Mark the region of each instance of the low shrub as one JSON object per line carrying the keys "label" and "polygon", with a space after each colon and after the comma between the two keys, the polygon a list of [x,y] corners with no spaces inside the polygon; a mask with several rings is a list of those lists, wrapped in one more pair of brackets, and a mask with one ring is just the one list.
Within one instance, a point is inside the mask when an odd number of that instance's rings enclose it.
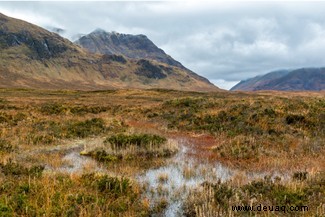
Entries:
{"label": "low shrub", "polygon": [[289,115],[287,115],[286,118],[286,122],[288,125],[301,123],[305,123],[306,121],[305,117],[303,115],[299,115],[291,114]]}
{"label": "low shrub", "polygon": [[127,61],[124,56],[120,55],[114,55],[116,54],[108,55],[110,54],[106,54],[102,56],[102,60],[106,62],[112,61],[119,62],[125,64]]}
{"label": "low shrub", "polygon": [[110,109],[107,107],[103,107],[97,106],[93,107],[87,106],[75,106],[70,108],[70,112],[75,115],[80,115],[89,113],[93,114],[97,114],[108,111]]}
{"label": "low shrub", "polygon": [[19,122],[25,119],[26,117],[27,116],[23,113],[18,113],[15,115],[8,114],[6,113],[2,113],[1,111],[0,116],[0,124],[7,124],[11,126],[16,126],[18,123]]}
{"label": "low shrub", "polygon": [[67,109],[66,107],[58,103],[48,103],[41,105],[40,110],[40,112],[46,115],[57,115],[66,113]]}
{"label": "low shrub", "polygon": [[303,172],[295,172],[292,177],[294,180],[303,181],[307,179],[308,174],[309,173],[305,171]]}
{"label": "low shrub", "polygon": [[35,165],[31,167],[28,168],[21,165],[21,164],[14,162],[10,160],[10,161],[4,164],[0,164],[0,166],[1,172],[7,176],[24,176],[39,177],[41,176],[43,171],[45,168],[44,166],[40,165]]}
{"label": "low shrub", "polygon": [[105,132],[106,128],[104,120],[101,118],[91,118],[93,119],[82,121],[78,121],[69,123],[66,130],[67,130],[66,135],[67,138],[73,138],[77,137],[84,138],[93,135],[98,135],[101,133]]}

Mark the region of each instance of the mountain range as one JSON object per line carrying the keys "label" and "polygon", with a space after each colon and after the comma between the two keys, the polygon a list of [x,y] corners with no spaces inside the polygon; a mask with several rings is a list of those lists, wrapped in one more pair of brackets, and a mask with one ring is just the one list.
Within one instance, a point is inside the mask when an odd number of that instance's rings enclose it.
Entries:
{"label": "mountain range", "polygon": [[115,33],[108,33],[102,30],[97,30],[81,38],[75,44],[55,33],[46,30],[42,28],[24,21],[8,17],[0,13],[0,87],[34,88],[55,89],[77,89],[86,90],[128,88],[162,88],[197,91],[216,91],[220,90],[206,79],[196,74],[185,67],[156,46],[145,35],[131,35]]}
{"label": "mountain range", "polygon": [[[215,86],[207,79],[191,71],[160,49],[146,35],[138,35],[124,34],[97,29],[87,35],[81,35],[77,41],[73,42],[60,36],[65,30],[51,27],[49,31],[37,26],[21,20],[8,17],[0,13],[0,88],[30,88],[53,89],[69,89],[92,90],[106,89],[135,88],[145,89],[156,88],[196,91],[219,91],[220,89]],[[302,68],[293,70],[278,70],[266,74],[242,81],[234,86],[231,90],[251,91],[264,90],[298,91],[314,91],[325,90],[325,68]]]}
{"label": "mountain range", "polygon": [[316,91],[325,90],[325,68],[299,68],[301,69],[287,70],[280,70],[271,72],[261,76],[256,76],[256,77],[241,81],[240,83],[231,88],[231,90],[236,91],[249,91],[268,90],[291,91]]}

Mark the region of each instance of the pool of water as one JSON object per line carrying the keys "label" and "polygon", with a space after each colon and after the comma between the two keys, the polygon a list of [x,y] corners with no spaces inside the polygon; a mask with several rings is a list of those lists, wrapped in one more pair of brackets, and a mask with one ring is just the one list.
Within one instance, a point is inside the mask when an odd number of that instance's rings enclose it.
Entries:
{"label": "pool of water", "polygon": [[187,145],[181,143],[179,152],[171,159],[167,165],[157,168],[147,170],[144,174],[139,175],[137,178],[138,182],[142,184],[145,190],[143,197],[150,201],[150,204],[152,208],[163,200],[169,203],[162,213],[157,214],[152,216],[157,216],[176,217],[183,216],[182,207],[185,200],[192,189],[200,187],[205,182],[210,182],[214,183],[218,181],[224,182],[233,178],[237,174],[241,174],[246,180],[250,180],[262,178],[268,175],[272,178],[278,176],[282,178],[286,177],[285,175],[277,173],[272,174],[264,173],[250,173],[234,169],[231,169],[217,162],[215,163],[205,162],[201,159],[195,159],[187,154],[193,151]]}
{"label": "pool of water", "polygon": [[[135,178],[142,186],[144,190],[143,199],[149,200],[152,209],[163,201],[166,201],[163,211],[152,216],[178,217],[183,216],[183,204],[191,191],[201,186],[206,182],[214,183],[218,181],[224,182],[233,178],[237,175],[241,173],[240,179],[252,180],[262,178],[268,175],[272,178],[279,176],[282,180],[290,177],[279,173],[268,174],[270,173],[258,173],[241,171],[236,169],[231,169],[218,162],[212,163],[201,159],[197,159],[197,155],[190,155],[194,151],[188,143],[184,140],[179,140],[179,151],[175,156],[168,160],[164,166],[147,170],[135,176]],[[46,167],[46,171],[67,173],[71,174],[74,173],[81,174],[85,172],[98,172],[113,175],[120,175],[118,174],[110,174],[105,167],[90,157],[80,155],[80,151],[85,147],[81,144],[67,151],[64,155],[62,159],[63,164],[57,168]]]}
{"label": "pool of water", "polygon": [[170,161],[167,165],[162,167],[148,170],[143,174],[137,177],[137,180],[144,185],[146,192],[144,196],[151,202],[151,207],[163,200],[168,201],[168,204],[164,212],[156,216],[174,217],[178,216],[182,216],[182,205],[191,189],[199,187],[203,182],[214,182],[218,180],[224,181],[229,180],[232,176],[234,172],[219,163],[213,164],[199,162],[195,159],[189,157],[187,154],[190,150],[184,145],[180,145],[180,151]]}

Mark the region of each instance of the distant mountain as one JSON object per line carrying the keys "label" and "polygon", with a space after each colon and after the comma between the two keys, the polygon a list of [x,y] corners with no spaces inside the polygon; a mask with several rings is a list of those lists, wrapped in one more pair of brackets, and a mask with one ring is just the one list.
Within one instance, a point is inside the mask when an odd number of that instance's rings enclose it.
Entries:
{"label": "distant mountain", "polygon": [[101,29],[96,29],[96,30],[87,35],[85,35],[78,39],[75,43],[93,53],[103,54],[118,55],[122,55],[134,59],[144,59],[151,60],[171,66],[177,67],[188,72],[192,76],[204,82],[210,82],[205,78],[198,75],[186,68],[179,62],[175,60],[170,56],[166,54],[163,50],[159,48],[149,39],[144,35],[139,35],[123,34],[115,32],[107,32]]}
{"label": "distant mountain", "polygon": [[271,72],[267,74],[242,81],[230,89],[234,91],[239,90],[246,91],[269,90],[294,91],[314,91],[325,90],[325,68],[300,68],[302,69],[290,70],[282,70]]}
{"label": "distant mountain", "polygon": [[57,89],[88,89],[137,88],[163,88],[185,90],[214,91],[219,89],[196,74],[191,74],[187,70],[161,62],[145,59],[131,59],[124,56],[113,54],[93,54],[57,34],[21,20],[8,17],[0,13],[0,87],[7,87]]}

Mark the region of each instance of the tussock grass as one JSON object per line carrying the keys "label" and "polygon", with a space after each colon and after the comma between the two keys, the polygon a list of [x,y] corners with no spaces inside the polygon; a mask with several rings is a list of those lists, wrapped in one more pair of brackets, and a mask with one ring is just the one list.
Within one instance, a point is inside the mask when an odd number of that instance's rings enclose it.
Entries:
{"label": "tussock grass", "polygon": [[173,140],[168,140],[165,138],[157,135],[145,134],[133,134],[129,135],[125,134],[118,134],[107,137],[104,141],[103,144],[90,150],[85,150],[81,153],[84,155],[90,156],[100,161],[107,162],[111,162],[123,160],[128,160],[126,161],[135,160],[148,159],[160,157],[170,157],[178,151],[178,144]]}
{"label": "tussock grass", "polygon": [[167,173],[161,173],[160,175],[159,173],[158,180],[160,183],[166,183],[168,181],[169,177]]}
{"label": "tussock grass", "polygon": [[[255,167],[259,165],[264,164],[263,161],[270,161],[294,159],[298,160],[304,158],[316,158],[320,159],[324,153],[325,123],[325,102],[324,97],[300,97],[290,96],[286,98],[275,96],[272,97],[260,95],[249,95],[243,96],[231,95],[226,98],[219,95],[212,95],[208,97],[185,97],[168,100],[161,104],[159,109],[147,111],[147,117],[153,120],[165,120],[169,129],[174,130],[198,133],[208,133],[212,135],[216,138],[216,143],[209,147],[216,157],[221,160],[235,163],[239,166],[244,165]],[[284,161],[282,167],[286,166],[288,163]]]}
{"label": "tussock grass", "polygon": [[127,178],[119,178],[93,174],[85,174],[82,176],[69,176],[65,175],[47,176],[43,176],[36,179],[30,179],[26,178],[16,179],[8,177],[4,180],[0,180],[2,192],[0,196],[0,201],[1,215],[8,216],[16,215],[21,216],[50,216],[54,215],[61,216],[61,215],[70,216],[147,216],[148,210],[140,200],[140,193],[138,187]]}
{"label": "tussock grass", "polygon": [[[301,180],[301,175],[297,181],[297,172],[291,180],[284,182],[277,178],[272,180],[270,177],[263,177],[265,179],[255,180],[243,185],[238,185],[231,181],[223,183],[219,182],[215,183],[204,183],[202,186],[191,191],[184,205],[185,216],[196,216],[200,217],[213,216],[245,216],[249,215],[258,216],[315,216],[323,216],[325,213],[322,207],[324,203],[325,193],[325,187],[322,183],[324,182],[324,173],[317,173],[305,179],[305,173],[298,173],[303,175],[303,180]],[[295,206],[308,206],[308,211],[302,212],[287,211],[285,212],[274,212],[268,211],[264,212],[252,211],[233,211],[231,206],[254,206],[256,207],[261,204],[264,206]]]}

